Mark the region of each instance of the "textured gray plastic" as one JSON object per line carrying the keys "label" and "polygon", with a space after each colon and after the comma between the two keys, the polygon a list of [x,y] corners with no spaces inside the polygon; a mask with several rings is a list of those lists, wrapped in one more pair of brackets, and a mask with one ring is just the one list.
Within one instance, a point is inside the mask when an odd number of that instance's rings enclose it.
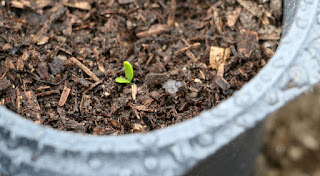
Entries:
{"label": "textured gray plastic", "polygon": [[81,134],[75,134],[56,130],[35,124],[11,112],[4,107],[0,107],[0,173],[4,176],[98,176],[140,176],[211,175],[246,176],[250,171],[261,142],[263,131],[263,122],[266,117],[289,101],[314,85],[320,80],[320,11],[319,0],[303,0],[297,5],[298,0],[285,0],[284,4],[285,8],[285,24],[291,24],[290,29],[286,28],[277,52],[267,65],[260,71],[258,75],[230,98],[214,108],[204,112],[192,119],[177,125],[144,134],[137,134],[118,136],[92,136]]}

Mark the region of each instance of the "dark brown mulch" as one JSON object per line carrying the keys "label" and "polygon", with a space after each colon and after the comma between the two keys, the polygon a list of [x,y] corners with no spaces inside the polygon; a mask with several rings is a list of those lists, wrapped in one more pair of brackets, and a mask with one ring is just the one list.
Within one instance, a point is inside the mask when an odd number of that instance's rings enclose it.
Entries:
{"label": "dark brown mulch", "polygon": [[[112,134],[125,134],[135,132],[143,132],[161,128],[192,118],[203,110],[211,108],[230,96],[259,71],[273,55],[277,47],[281,31],[281,16],[282,12],[280,0],[263,1],[221,0],[214,3],[207,1],[181,0],[137,1],[133,0],[103,1],[45,1],[13,0],[0,8],[0,104],[39,124],[43,124],[61,130],[101,135]],[[130,85],[115,83],[115,77],[124,76],[123,61],[129,61],[134,69],[134,79]]]}

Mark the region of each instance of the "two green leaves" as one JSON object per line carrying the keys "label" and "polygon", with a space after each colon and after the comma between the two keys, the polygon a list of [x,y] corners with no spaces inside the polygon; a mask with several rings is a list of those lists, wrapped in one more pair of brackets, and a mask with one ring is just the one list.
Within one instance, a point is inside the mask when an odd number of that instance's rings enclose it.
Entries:
{"label": "two green leaves", "polygon": [[125,78],[121,77],[117,77],[116,80],[116,82],[121,83],[131,83],[131,82],[133,78],[133,70],[132,66],[129,62],[125,61],[124,60],[123,66],[124,64],[125,74]]}

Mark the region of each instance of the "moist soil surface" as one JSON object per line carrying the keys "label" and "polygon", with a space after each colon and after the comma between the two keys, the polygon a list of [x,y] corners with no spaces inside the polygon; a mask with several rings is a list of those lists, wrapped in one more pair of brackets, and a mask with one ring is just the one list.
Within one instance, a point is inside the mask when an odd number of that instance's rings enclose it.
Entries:
{"label": "moist soil surface", "polygon": [[[230,96],[257,73],[273,55],[280,39],[282,11],[281,0],[266,0],[256,1],[234,0],[209,1],[191,0],[182,1],[178,0],[140,1],[131,0],[91,1],[70,1],[12,0],[2,2],[0,9],[0,104],[35,122],[61,130],[99,135],[114,135],[148,131],[165,127],[194,117],[202,111],[213,107]],[[115,79],[125,75],[123,61],[131,62],[134,70],[134,78],[130,84],[118,84]]]}

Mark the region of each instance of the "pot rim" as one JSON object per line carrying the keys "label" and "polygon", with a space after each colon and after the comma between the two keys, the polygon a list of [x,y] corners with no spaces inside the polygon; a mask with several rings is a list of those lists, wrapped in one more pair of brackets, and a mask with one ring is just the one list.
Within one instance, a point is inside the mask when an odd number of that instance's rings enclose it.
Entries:
{"label": "pot rim", "polygon": [[[152,147],[156,146],[162,148],[195,139],[204,142],[213,143],[217,144],[209,151],[214,151],[234,137],[247,129],[252,127],[259,121],[297,95],[308,88],[314,83],[306,82],[302,87],[298,85],[299,90],[296,90],[286,98],[279,97],[282,91],[287,90],[287,85],[290,81],[290,74],[294,75],[296,70],[292,70],[292,66],[300,53],[300,49],[308,35],[313,21],[316,14],[319,1],[305,0],[301,0],[300,4],[297,8],[297,13],[292,24],[291,28],[285,36],[281,37],[281,41],[274,56],[260,72],[251,80],[243,86],[240,90],[235,92],[232,96],[215,107],[202,112],[197,116],[193,118],[172,126],[142,134],[130,134],[115,136],[98,136],[67,132],[36,124],[16,114],[10,115],[9,119],[5,117],[7,113],[12,113],[4,107],[0,107],[0,123],[8,126],[17,135],[32,139],[37,139],[43,145],[53,146],[59,148],[78,150],[86,152],[101,150],[104,152],[116,153],[139,152],[148,150]],[[224,136],[216,141],[210,141],[208,134],[213,135],[218,134]],[[274,87],[281,87],[285,82],[284,89],[274,90]],[[299,83],[304,78],[302,74],[301,80],[293,80]],[[289,77],[285,75],[290,68],[292,73],[289,71]],[[288,81],[284,81],[284,77],[288,77]],[[260,105],[266,105],[266,108]]]}

